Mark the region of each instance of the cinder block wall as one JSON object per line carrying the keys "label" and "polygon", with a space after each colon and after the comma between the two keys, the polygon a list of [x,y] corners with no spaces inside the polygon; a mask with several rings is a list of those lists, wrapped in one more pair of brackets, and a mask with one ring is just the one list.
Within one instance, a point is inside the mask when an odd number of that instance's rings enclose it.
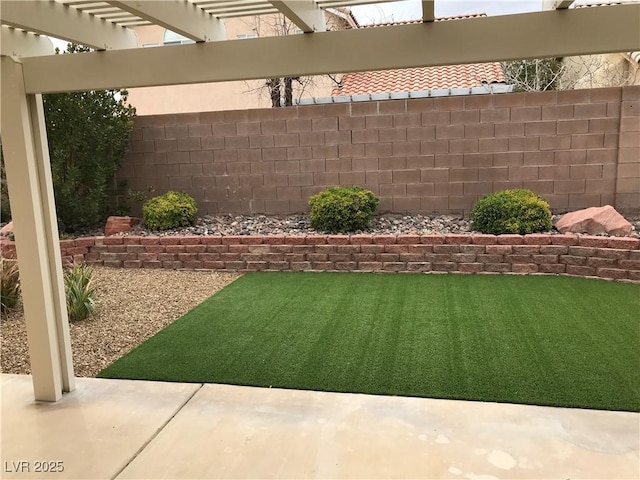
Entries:
{"label": "cinder block wall", "polygon": [[556,212],[609,204],[621,210],[640,209],[640,87],[598,89],[382,101],[373,102],[139,117],[136,121],[129,152],[117,177],[135,191],[153,188],[158,195],[170,189],[188,192],[196,199],[201,213],[285,214],[308,211],[308,197],[331,185],[361,185],[381,196],[380,212],[468,213],[480,195],[507,188],[528,188],[546,197]]}

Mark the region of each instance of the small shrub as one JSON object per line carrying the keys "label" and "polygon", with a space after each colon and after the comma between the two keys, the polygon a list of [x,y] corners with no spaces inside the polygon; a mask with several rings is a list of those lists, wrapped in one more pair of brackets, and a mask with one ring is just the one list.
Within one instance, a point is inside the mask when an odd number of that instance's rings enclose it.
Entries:
{"label": "small shrub", "polygon": [[76,321],[85,319],[94,313],[96,302],[96,290],[92,281],[93,269],[85,264],[76,264],[64,272],[64,278],[68,316],[70,321]]}
{"label": "small shrub", "polygon": [[309,201],[311,222],[313,228],[320,231],[327,231],[333,233],[343,233],[366,229],[379,203],[379,198],[369,190],[355,186],[351,187],[331,187],[311,197]]}
{"label": "small shrub", "polygon": [[20,283],[18,266],[17,262],[12,262],[4,260],[0,260],[1,278],[1,287],[0,291],[1,303],[1,310],[3,313],[15,307],[20,297]]}
{"label": "small shrub", "polygon": [[473,208],[471,214],[472,228],[486,234],[526,234],[551,230],[551,212],[547,201],[529,190],[523,189],[514,189],[496,192],[482,197]]}
{"label": "small shrub", "polygon": [[170,191],[165,194],[152,198],[143,205],[143,221],[146,226],[153,230],[164,230],[193,225],[196,219],[197,208],[195,200],[192,197],[185,193]]}

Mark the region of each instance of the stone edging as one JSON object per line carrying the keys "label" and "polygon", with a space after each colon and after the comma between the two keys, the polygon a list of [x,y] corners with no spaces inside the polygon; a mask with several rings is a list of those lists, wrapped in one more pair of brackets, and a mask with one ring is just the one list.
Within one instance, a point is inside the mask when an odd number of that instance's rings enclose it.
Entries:
{"label": "stone edging", "polygon": [[[118,268],[200,269],[243,272],[252,271],[353,271],[493,273],[542,274],[563,274],[640,282],[640,239],[627,237],[608,237],[542,234],[519,235],[364,235],[173,236],[134,236],[88,237],[60,241],[63,262],[78,261]],[[15,243],[4,241],[2,245],[2,257],[16,258]]]}

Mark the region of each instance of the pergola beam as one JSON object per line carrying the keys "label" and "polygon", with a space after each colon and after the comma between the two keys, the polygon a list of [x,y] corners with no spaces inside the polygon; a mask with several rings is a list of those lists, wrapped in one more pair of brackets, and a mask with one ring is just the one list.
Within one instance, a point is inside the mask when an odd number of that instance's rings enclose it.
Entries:
{"label": "pergola beam", "polygon": [[47,35],[100,50],[137,48],[137,39],[133,31],[127,29],[85,13],[71,7],[52,1],[11,1],[3,0],[1,6],[1,20],[3,25],[22,29],[42,35]]}
{"label": "pergola beam", "polygon": [[16,58],[32,56],[36,56],[51,55],[55,53],[53,45],[51,41],[48,37],[37,35],[5,26],[0,26],[0,54]]}
{"label": "pergola beam", "polygon": [[219,19],[207,13],[201,8],[185,0],[146,1],[134,0],[113,1],[109,0],[107,4],[121,9],[157,25],[161,26],[197,42],[218,41],[227,39],[224,23]]}
{"label": "pergola beam", "polygon": [[479,63],[560,56],[568,56],[640,50],[640,4],[620,5],[568,10],[563,12],[551,11],[492,17],[481,17],[445,22],[435,22],[319,33],[312,35],[297,35],[186,45],[163,49],[142,49],[23,59],[27,93],[43,93],[97,89],[171,85],[268,78],[457,64]]}
{"label": "pergola beam", "polygon": [[435,10],[434,8],[435,0],[422,0],[422,22],[431,22],[435,21]]}
{"label": "pergola beam", "polygon": [[557,0],[556,2],[555,0],[554,8],[558,10],[567,9],[573,4],[575,0]]}
{"label": "pergola beam", "polygon": [[314,0],[269,0],[269,2],[283,14],[293,23],[305,33],[320,32],[326,31],[326,23],[324,13],[318,6]]}

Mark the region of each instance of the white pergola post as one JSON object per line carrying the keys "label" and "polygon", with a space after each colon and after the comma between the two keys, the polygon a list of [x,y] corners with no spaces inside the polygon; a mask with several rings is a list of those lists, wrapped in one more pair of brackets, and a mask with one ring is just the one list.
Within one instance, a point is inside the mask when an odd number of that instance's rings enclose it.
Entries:
{"label": "white pergola post", "polygon": [[13,201],[11,206],[19,265],[22,295],[27,332],[35,399],[43,401],[58,401],[63,393],[75,390],[75,385],[59,241],[43,106],[42,95],[27,95],[25,91],[22,64],[4,55],[0,60],[2,88],[1,105],[1,124],[2,144],[9,194]]}

